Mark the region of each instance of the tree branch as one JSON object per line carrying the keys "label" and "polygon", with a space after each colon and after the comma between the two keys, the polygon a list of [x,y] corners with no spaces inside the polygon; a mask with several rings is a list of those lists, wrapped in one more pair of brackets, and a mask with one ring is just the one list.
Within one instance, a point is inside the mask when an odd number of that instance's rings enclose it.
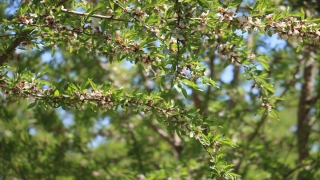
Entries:
{"label": "tree branch", "polygon": [[28,31],[23,31],[11,44],[0,57],[0,66],[4,64],[3,63],[7,61],[9,57],[20,44],[28,35],[31,31],[30,30]]}
{"label": "tree branch", "polygon": [[150,123],[148,126],[158,134],[166,141],[172,146],[174,147],[174,144],[171,139],[166,132],[165,132],[161,129],[157,128],[155,125]]}
{"label": "tree branch", "polygon": [[[107,16],[94,14],[90,16],[93,17],[103,19],[108,19],[118,21],[125,21],[125,19],[117,18],[116,18],[113,16]],[[74,14],[82,16],[87,16],[90,14],[88,13],[80,12],[66,9],[65,10],[62,6],[61,11],[69,14]],[[128,22],[133,22],[129,20],[128,20]]]}
{"label": "tree branch", "polygon": [[285,179],[289,178],[290,175],[295,172],[295,171],[307,166],[314,164],[316,162],[314,159],[311,163],[307,164],[302,164],[294,168],[284,175],[283,178]]}
{"label": "tree branch", "polygon": [[65,4],[68,0],[61,0],[56,6],[58,7]]}
{"label": "tree branch", "polygon": [[300,95],[298,114],[298,120],[297,124],[298,126],[297,135],[298,143],[297,141],[298,147],[299,159],[300,163],[301,161],[309,156],[308,144],[308,140],[310,133],[309,128],[310,130],[309,123],[310,118],[309,116],[309,112],[312,106],[311,102],[312,98],[312,93],[314,82],[313,84],[314,74],[316,64],[313,60],[313,58],[311,58],[305,63],[307,63],[305,68],[304,69],[304,73],[303,78],[304,82]]}
{"label": "tree branch", "polygon": [[183,148],[181,141],[181,138],[175,133],[172,134],[173,138],[170,137],[166,132],[159,128],[154,125],[155,124],[153,124],[151,123],[147,125],[158,134],[166,141],[175,149],[175,153],[174,153],[176,157],[180,157],[181,152]]}
{"label": "tree branch", "polygon": [[[214,78],[215,68],[214,64],[215,58],[215,54],[214,51],[211,57],[210,55],[209,62],[210,78],[212,79]],[[206,108],[207,109],[210,97],[212,86],[208,86],[208,88],[205,96],[204,103],[204,108]]]}

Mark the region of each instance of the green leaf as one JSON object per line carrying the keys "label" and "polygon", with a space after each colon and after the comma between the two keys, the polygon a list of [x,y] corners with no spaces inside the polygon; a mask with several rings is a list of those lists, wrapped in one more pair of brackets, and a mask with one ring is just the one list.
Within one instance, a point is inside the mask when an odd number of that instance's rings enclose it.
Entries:
{"label": "green leaf", "polygon": [[280,121],[280,118],[277,111],[275,109],[271,109],[271,113],[269,113],[271,117],[276,117],[278,121],[279,119]]}
{"label": "green leaf", "polygon": [[265,59],[260,59],[259,62],[263,67],[265,70],[269,71],[269,65]]}
{"label": "green leaf", "polygon": [[301,6],[301,11],[300,9],[301,15],[301,20],[304,20],[305,18],[305,13],[302,7]]}
{"label": "green leaf", "polygon": [[55,53],[55,49],[56,49],[54,45],[53,44],[51,51],[51,57],[53,57]]}
{"label": "green leaf", "polygon": [[228,8],[236,7],[240,5],[243,0],[234,0],[228,4]]}
{"label": "green leaf", "polygon": [[46,71],[42,71],[38,73],[37,72],[35,79],[37,79],[44,75],[45,73],[46,75]]}
{"label": "green leaf", "polygon": [[56,87],[53,83],[43,80],[37,80],[38,83],[42,83],[41,84],[50,86],[51,88],[55,88]]}
{"label": "green leaf", "polygon": [[186,99],[188,98],[187,92],[185,88],[181,88],[183,94]]}
{"label": "green leaf", "polygon": [[175,85],[173,87],[178,91],[176,92],[181,93],[182,90],[181,89],[177,84],[173,84]]}
{"label": "green leaf", "polygon": [[202,89],[198,87],[198,85],[191,81],[187,79],[183,79],[185,80],[182,80],[182,84],[183,83],[188,86],[197,90],[202,91],[204,91]]}
{"label": "green leaf", "polygon": [[208,6],[207,1],[203,0],[196,0],[199,5],[203,8],[208,8]]}
{"label": "green leaf", "polygon": [[267,112],[266,108],[262,108],[258,109],[258,110],[255,115],[257,114],[261,114],[265,115]]}
{"label": "green leaf", "polygon": [[274,93],[274,89],[273,85],[269,84],[267,84],[266,83],[265,88],[272,93]]}
{"label": "green leaf", "polygon": [[75,85],[76,84],[68,83],[68,87],[72,88],[72,90],[81,90]]}
{"label": "green leaf", "polygon": [[60,95],[59,90],[56,89],[54,92],[54,96],[57,97]]}
{"label": "green leaf", "polygon": [[93,89],[94,90],[98,90],[97,85],[91,80],[93,79],[88,78],[88,81],[87,81],[91,86]]}
{"label": "green leaf", "polygon": [[57,88],[59,89],[63,88],[63,87],[65,84],[66,80],[64,79],[63,79],[58,83]]}
{"label": "green leaf", "polygon": [[104,20],[100,21],[101,29],[103,32],[106,31],[109,23],[106,19],[102,19]]}
{"label": "green leaf", "polygon": [[30,109],[36,106],[37,105],[37,101],[34,102],[28,105],[27,109]]}
{"label": "green leaf", "polygon": [[218,85],[217,85],[215,81],[214,81],[210,78],[205,78],[201,77],[200,79],[202,83],[202,84],[206,84],[211,86],[215,86],[216,88],[220,89]]}
{"label": "green leaf", "polygon": [[105,6],[104,4],[98,4],[93,11],[92,11],[88,14],[87,18],[90,17],[101,8]]}
{"label": "green leaf", "polygon": [[294,17],[302,17],[303,16],[301,12],[297,12],[289,14],[289,16]]}
{"label": "green leaf", "polygon": [[220,143],[228,145],[232,147],[238,147],[238,145],[228,138],[224,138],[224,139],[219,141]]}
{"label": "green leaf", "polygon": [[305,43],[300,43],[298,47],[297,48],[296,52],[299,52],[303,46],[304,44]]}
{"label": "green leaf", "polygon": [[109,6],[110,4],[111,9],[115,11],[114,7],[114,3],[111,1],[109,1]]}
{"label": "green leaf", "polygon": [[157,54],[154,55],[160,58],[165,58],[165,56],[166,55],[162,54],[157,53]]}

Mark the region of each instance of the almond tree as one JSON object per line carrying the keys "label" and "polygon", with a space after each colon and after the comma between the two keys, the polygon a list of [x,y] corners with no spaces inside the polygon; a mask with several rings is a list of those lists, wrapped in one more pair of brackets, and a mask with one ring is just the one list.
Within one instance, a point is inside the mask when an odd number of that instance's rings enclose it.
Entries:
{"label": "almond tree", "polygon": [[[61,0],[8,2],[1,4],[0,85],[1,92],[0,127],[0,179],[207,179],[293,179],[313,179],[320,176],[319,169],[319,111],[320,107],[319,62],[320,26],[315,16],[320,4],[315,2],[247,1],[243,0],[223,1],[212,0],[180,1],[123,0],[83,1]],[[224,80],[226,69],[232,69],[230,82]],[[272,42],[277,42],[282,48],[272,47]]]}

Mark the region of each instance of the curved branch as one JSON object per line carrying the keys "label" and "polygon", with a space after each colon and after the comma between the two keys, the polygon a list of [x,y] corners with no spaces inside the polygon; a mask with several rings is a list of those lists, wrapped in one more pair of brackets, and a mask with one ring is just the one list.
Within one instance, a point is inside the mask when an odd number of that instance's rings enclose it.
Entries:
{"label": "curved branch", "polygon": [[20,34],[11,44],[0,57],[0,66],[4,64],[3,63],[7,61],[10,56],[14,51],[21,43],[31,31],[29,30],[30,31],[25,31]]}

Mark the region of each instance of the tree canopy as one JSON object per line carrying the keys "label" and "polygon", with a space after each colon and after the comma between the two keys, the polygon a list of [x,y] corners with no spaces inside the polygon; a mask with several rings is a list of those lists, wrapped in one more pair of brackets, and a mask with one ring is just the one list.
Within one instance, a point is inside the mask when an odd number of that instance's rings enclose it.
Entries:
{"label": "tree canopy", "polygon": [[0,179],[63,179],[67,180],[80,179],[220,179],[289,179],[308,180],[320,177],[319,139],[320,135],[320,67],[320,25],[318,17],[320,10],[320,1],[283,0],[193,0],[103,0],[99,1],[91,0],[31,0],[13,1],[0,1],[0,146]]}

